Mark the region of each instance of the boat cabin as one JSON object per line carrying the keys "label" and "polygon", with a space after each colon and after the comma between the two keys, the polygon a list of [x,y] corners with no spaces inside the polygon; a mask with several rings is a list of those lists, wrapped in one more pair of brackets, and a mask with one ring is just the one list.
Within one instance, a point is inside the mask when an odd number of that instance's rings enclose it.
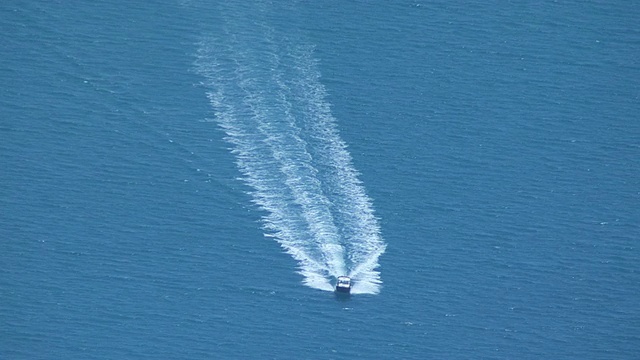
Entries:
{"label": "boat cabin", "polygon": [[337,292],[346,293],[350,293],[351,287],[352,286],[351,282],[351,278],[347,276],[339,276],[337,279],[336,287],[335,291]]}

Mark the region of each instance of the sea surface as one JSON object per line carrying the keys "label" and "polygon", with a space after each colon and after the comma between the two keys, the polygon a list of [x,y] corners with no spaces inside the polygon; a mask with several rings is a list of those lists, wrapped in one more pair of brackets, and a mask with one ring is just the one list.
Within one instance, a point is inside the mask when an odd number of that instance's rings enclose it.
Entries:
{"label": "sea surface", "polygon": [[[147,2],[111,1],[2,1],[0,9],[0,359],[638,359],[640,352],[640,19],[640,8],[632,1],[251,1],[160,0]],[[354,278],[354,295],[338,298],[331,291],[337,275]]]}

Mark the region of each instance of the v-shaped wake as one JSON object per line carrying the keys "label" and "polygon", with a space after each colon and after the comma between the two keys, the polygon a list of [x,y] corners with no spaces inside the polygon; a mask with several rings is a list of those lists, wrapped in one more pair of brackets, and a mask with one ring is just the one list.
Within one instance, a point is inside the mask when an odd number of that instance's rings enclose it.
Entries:
{"label": "v-shaped wake", "polygon": [[354,281],[353,293],[377,293],[381,282],[378,267],[378,259],[385,249],[377,220],[346,146],[340,137],[326,97],[324,86],[319,81],[320,75],[312,47],[276,39],[268,27],[263,38],[252,35],[230,35],[223,39],[212,38],[201,41],[196,64],[198,72],[205,77],[210,101],[214,109],[216,121],[225,132],[245,181],[252,189],[253,201],[267,213],[262,219],[267,236],[273,238],[297,260],[306,285],[319,289],[332,291],[331,279],[341,275],[349,275]]}

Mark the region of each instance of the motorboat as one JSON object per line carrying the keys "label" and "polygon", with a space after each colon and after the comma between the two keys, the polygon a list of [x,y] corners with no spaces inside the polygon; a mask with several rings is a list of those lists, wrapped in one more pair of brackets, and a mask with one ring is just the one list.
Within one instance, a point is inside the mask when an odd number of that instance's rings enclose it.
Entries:
{"label": "motorboat", "polygon": [[352,285],[351,278],[347,276],[339,276],[337,279],[336,288],[335,286],[335,291],[339,293],[344,293],[349,294],[351,290]]}

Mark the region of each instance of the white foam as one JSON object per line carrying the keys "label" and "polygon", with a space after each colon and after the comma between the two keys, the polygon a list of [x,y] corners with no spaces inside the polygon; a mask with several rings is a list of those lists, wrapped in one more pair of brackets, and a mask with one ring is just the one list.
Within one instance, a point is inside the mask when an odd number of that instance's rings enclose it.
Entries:
{"label": "white foam", "polygon": [[230,35],[224,39],[207,39],[201,43],[196,64],[198,72],[205,77],[209,100],[214,108],[216,121],[224,131],[244,180],[252,189],[253,201],[264,210],[263,225],[267,236],[272,237],[297,261],[305,285],[318,289],[332,291],[330,279],[348,273],[354,280],[353,293],[377,293],[381,283],[378,268],[378,258],[384,251],[385,247],[371,204],[359,179],[346,145],[339,135],[329,104],[325,100],[326,92],[319,80],[320,74],[311,47],[275,41],[272,33],[262,41]]}

